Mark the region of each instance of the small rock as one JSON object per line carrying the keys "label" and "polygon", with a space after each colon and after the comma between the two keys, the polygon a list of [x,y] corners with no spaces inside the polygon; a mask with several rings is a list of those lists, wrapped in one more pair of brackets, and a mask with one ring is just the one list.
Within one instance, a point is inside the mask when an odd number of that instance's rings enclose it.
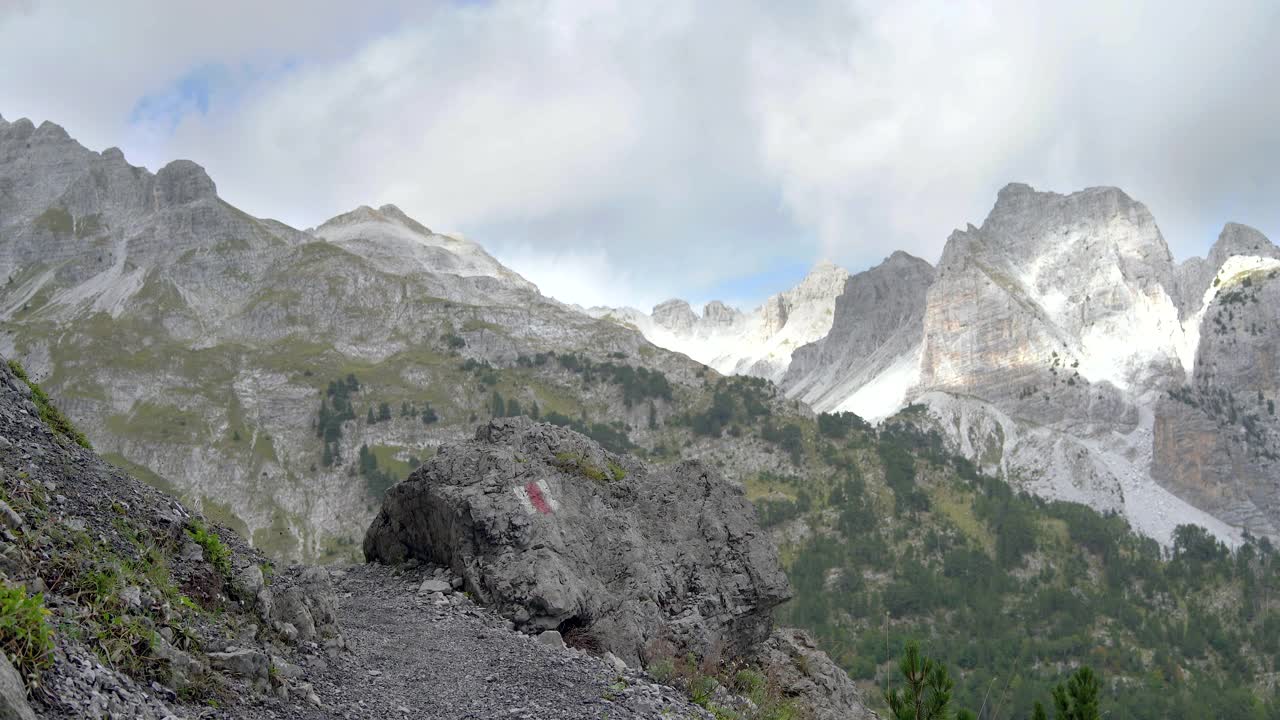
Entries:
{"label": "small rock", "polygon": [[137,586],[129,586],[120,591],[120,597],[130,609],[136,609],[140,608],[142,603],[141,596],[141,588]]}
{"label": "small rock", "polygon": [[268,675],[269,662],[266,655],[255,650],[246,649],[224,652],[215,652],[207,654],[210,664],[217,669],[255,679],[265,679]]}
{"label": "small rock", "polygon": [[17,530],[21,529],[24,523],[22,516],[14,510],[7,502],[0,500],[0,521],[7,527],[13,530]]}
{"label": "small rock", "polygon": [[554,630],[549,630],[543,632],[537,636],[539,642],[550,647],[561,649],[565,649],[566,646],[560,633]]}
{"label": "small rock", "polygon": [[427,579],[418,588],[418,594],[441,593],[443,594],[451,592],[453,588],[451,583],[437,579]]}
{"label": "small rock", "polygon": [[603,658],[609,665],[613,667],[616,672],[621,673],[625,672],[628,668],[625,662],[621,660],[618,656],[611,652],[606,652],[603,657]]}

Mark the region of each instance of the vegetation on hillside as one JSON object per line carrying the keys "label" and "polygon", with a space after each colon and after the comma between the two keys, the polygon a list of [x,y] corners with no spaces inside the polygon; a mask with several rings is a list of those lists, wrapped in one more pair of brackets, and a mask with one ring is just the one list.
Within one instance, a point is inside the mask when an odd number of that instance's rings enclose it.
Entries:
{"label": "vegetation on hillside", "polygon": [[983,717],[1031,717],[1063,669],[1086,664],[1100,668],[1109,680],[1101,689],[1101,701],[1115,717],[1280,719],[1280,700],[1269,681],[1280,668],[1280,559],[1269,541],[1255,540],[1232,552],[1200,527],[1179,527],[1171,551],[1133,533],[1123,519],[1078,504],[1046,501],[1016,492],[1005,482],[979,474],[970,462],[946,453],[939,438],[900,421],[873,431],[857,422],[826,418],[805,427],[805,465],[800,473],[761,484],[790,486],[798,500],[783,513],[775,501],[760,503],[762,520],[774,526],[801,518],[810,531],[782,549],[796,597],[784,610],[785,621],[813,631],[828,653],[867,686],[894,682],[890,651],[914,639],[928,643],[938,661],[955,669],[954,698],[960,707],[987,708]]}

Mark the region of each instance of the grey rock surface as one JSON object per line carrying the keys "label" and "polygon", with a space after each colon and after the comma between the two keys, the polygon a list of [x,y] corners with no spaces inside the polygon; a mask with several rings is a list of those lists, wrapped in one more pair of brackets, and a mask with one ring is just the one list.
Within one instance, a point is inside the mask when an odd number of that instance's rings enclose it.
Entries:
{"label": "grey rock surface", "polygon": [[443,448],[438,456],[390,491],[365,539],[364,550],[369,560],[395,564],[413,558],[445,564],[464,578],[466,589],[528,630],[587,630],[601,649],[612,651],[630,664],[636,663],[652,641],[666,640],[683,652],[705,655],[714,647],[730,653],[745,651],[768,637],[771,610],[791,594],[768,535],[760,530],[742,489],[698,462],[655,468],[605,452],[598,444],[570,430],[516,418],[496,420],[478,429],[475,441]]}
{"label": "grey rock surface", "polygon": [[[1280,537],[1280,423],[1275,410],[1280,398],[1280,265],[1264,269],[1248,269],[1221,279],[1200,323],[1200,338],[1192,381],[1167,393],[1155,407],[1153,477],[1169,490],[1226,521],[1249,529],[1253,534]],[[1256,237],[1249,251],[1271,246]],[[1261,251],[1257,257],[1277,257]]]}
{"label": "grey rock surface", "polygon": [[923,334],[923,318],[928,290],[934,280],[934,269],[928,262],[898,250],[877,266],[848,278],[842,293],[836,300],[831,330],[823,339],[796,349],[781,384],[788,396],[803,400],[817,411],[829,413],[867,384],[903,360],[918,352]]}
{"label": "grey rock surface", "polygon": [[811,637],[803,631],[791,628],[777,628],[756,651],[755,659],[763,666],[771,668],[777,681],[812,711],[813,720],[869,720],[879,716],[865,707],[863,695],[846,673],[818,648]]}
{"label": "grey rock surface", "polygon": [[12,665],[4,653],[0,653],[0,720],[35,720],[36,716],[27,701],[25,684],[17,671]]}

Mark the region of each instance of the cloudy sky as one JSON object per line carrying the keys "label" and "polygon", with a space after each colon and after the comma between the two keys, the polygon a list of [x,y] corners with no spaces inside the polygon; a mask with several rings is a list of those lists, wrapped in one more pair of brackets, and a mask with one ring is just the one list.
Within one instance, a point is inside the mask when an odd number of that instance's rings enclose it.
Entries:
{"label": "cloudy sky", "polygon": [[784,288],[824,256],[857,271],[900,247],[935,262],[951,229],[983,220],[1000,186],[1014,180],[1062,192],[1093,185],[1119,185],[1151,208],[1178,258],[1204,253],[1225,220],[1245,222],[1280,240],[1280,4],[1273,2],[911,2],[536,1],[446,2],[367,0],[359,4],[302,0],[195,2],[0,0],[0,115],[56,121],[93,150],[118,145],[132,162],[155,169],[174,157],[192,158],[208,169],[224,198],[252,213],[306,228],[360,204],[395,203],[433,229],[463,232],[561,300],[647,307],[671,295],[747,303]]}

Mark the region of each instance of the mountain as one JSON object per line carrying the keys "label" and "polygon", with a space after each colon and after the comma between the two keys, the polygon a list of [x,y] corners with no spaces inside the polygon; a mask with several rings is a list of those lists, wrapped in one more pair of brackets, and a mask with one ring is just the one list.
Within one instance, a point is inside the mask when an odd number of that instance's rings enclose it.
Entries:
{"label": "mountain", "polygon": [[969,226],[950,235],[937,267],[898,251],[876,267],[849,277],[833,303],[830,328],[793,352],[783,371],[762,372],[747,353],[763,346],[761,334],[745,325],[744,316],[713,302],[699,316],[680,300],[662,304],[649,316],[616,312],[610,315],[640,328],[651,340],[729,372],[770,377],[790,397],[820,412],[851,412],[878,422],[917,402],[929,410],[912,421],[940,432],[954,451],[1041,497],[1076,501],[1124,514],[1139,530],[1167,544],[1178,524],[1197,523],[1234,542],[1243,530],[1275,536],[1280,525],[1271,411],[1277,382],[1270,330],[1278,307],[1265,301],[1279,250],[1257,230],[1229,222],[1207,256],[1176,264],[1151,212],[1117,188],[1099,187],[1061,196],[1013,183],[1001,190],[982,227]]}
{"label": "mountain", "polygon": [[826,336],[796,350],[780,384],[789,396],[799,398],[820,412],[852,411],[867,419],[880,420],[905,406],[907,392],[919,382],[919,365],[926,294],[935,277],[934,269],[926,261],[898,251],[874,268],[850,277],[835,303],[832,327]]}
{"label": "mountain", "polygon": [[[638,332],[586,316],[548,298],[470,241],[431,232],[392,206],[355,209],[308,232],[246,214],[219,198],[213,180],[193,161],[174,161],[154,173],[128,164],[120,150],[89,151],[48,121],[37,127],[25,119],[0,125],[0,352],[20,360],[53,393],[106,457],[231,526],[276,558],[350,558],[382,492],[445,442],[467,436],[477,416],[524,407],[623,439],[628,425],[646,433],[672,413],[671,389],[653,396],[658,380],[675,386],[677,399],[702,392],[701,365],[651,346]],[[623,383],[638,383],[634,368],[642,365],[652,386],[624,395]],[[613,374],[598,380],[600,362]]]}
{"label": "mountain", "polygon": [[849,273],[831,263],[824,261],[817,264],[800,283],[790,290],[771,296],[755,309],[745,313],[718,301],[707,302],[701,315],[695,313],[687,301],[674,299],[658,304],[648,315],[632,308],[591,308],[588,313],[640,330],[649,341],[662,348],[681,353],[724,374],[743,374],[780,381],[787,370],[795,349],[825,337],[832,327],[835,301],[844,289]]}

